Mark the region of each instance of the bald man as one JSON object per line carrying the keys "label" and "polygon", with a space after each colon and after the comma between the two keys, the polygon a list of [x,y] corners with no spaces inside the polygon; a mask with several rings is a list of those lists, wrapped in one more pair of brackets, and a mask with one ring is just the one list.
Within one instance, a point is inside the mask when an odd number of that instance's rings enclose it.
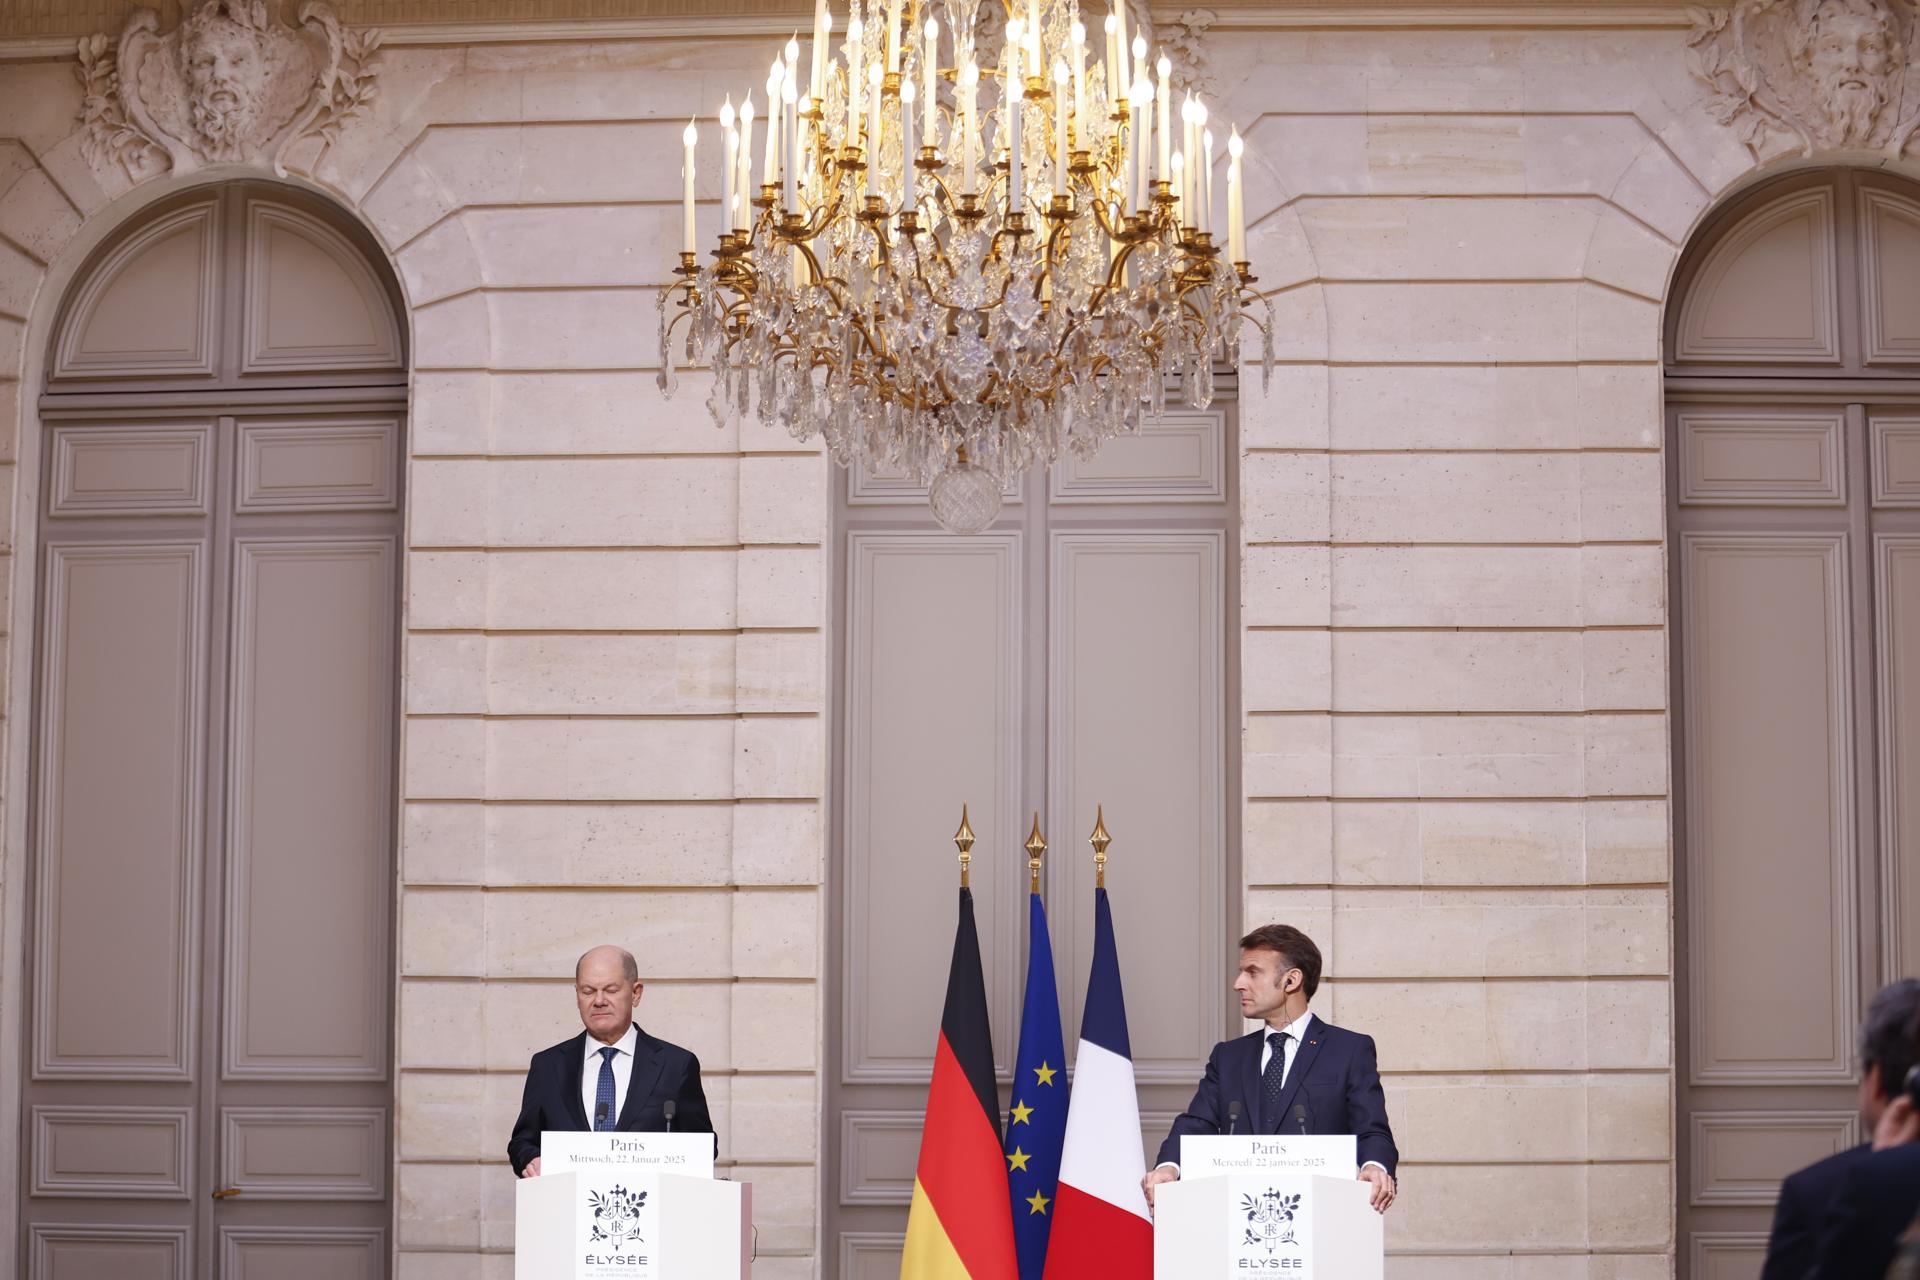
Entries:
{"label": "bald man", "polygon": [[537,1053],[531,1060],[519,1115],[508,1143],[509,1158],[518,1177],[539,1175],[542,1131],[663,1131],[713,1133],[713,1126],[700,1080],[698,1060],[691,1052],[648,1035],[634,1023],[634,1012],[644,990],[633,955],[615,946],[598,946],[581,956],[575,967],[575,995],[585,1033]]}

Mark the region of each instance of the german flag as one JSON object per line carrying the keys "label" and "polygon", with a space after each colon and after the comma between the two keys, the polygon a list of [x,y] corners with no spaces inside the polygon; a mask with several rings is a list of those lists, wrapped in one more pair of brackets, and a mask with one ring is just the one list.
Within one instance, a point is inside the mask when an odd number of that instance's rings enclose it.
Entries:
{"label": "german flag", "polygon": [[959,890],[959,920],[919,1154],[901,1269],[901,1280],[1018,1280],[1018,1268],[993,1066],[988,1011],[972,895],[966,886]]}

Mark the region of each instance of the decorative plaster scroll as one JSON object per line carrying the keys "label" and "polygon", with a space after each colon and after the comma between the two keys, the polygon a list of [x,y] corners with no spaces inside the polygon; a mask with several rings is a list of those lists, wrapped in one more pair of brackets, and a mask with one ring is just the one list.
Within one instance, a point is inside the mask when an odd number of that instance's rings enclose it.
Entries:
{"label": "decorative plaster scroll", "polygon": [[1879,150],[1894,158],[1902,155],[1920,122],[1920,84],[1915,83],[1916,16],[1911,0],[1736,0],[1729,9],[1691,8],[1690,64],[1695,76],[1713,92],[1711,111],[1720,123],[1733,126],[1744,144],[1758,154],[1772,134],[1786,135],[1805,155],[1834,150]]}
{"label": "decorative plaster scroll", "polygon": [[1191,8],[1182,11],[1167,24],[1162,38],[1173,68],[1174,81],[1193,91],[1218,101],[1222,95],[1204,38],[1207,32],[1219,19],[1213,9]]}
{"label": "decorative plaster scroll", "polygon": [[323,152],[346,123],[367,109],[377,92],[379,32],[344,27],[325,0],[303,0],[291,24],[269,9],[266,0],[195,0],[180,23],[163,35],[154,10],[140,7],[128,17],[116,46],[104,33],[82,38],[78,49],[85,155],[97,167],[117,161],[134,177],[145,176],[166,164],[179,174],[213,163],[267,164],[284,177],[289,149],[304,139],[317,138]]}

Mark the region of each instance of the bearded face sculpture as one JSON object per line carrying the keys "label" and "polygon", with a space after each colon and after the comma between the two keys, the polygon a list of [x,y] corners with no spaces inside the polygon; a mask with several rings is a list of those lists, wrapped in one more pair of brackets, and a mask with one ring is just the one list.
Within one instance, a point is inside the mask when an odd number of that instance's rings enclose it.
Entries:
{"label": "bearded face sculpture", "polygon": [[183,75],[191,91],[188,98],[193,127],[204,141],[210,160],[238,159],[245,142],[257,125],[266,72],[258,35],[223,17],[217,16],[188,25],[180,47]]}
{"label": "bearded face sculpture", "polygon": [[[325,0],[186,0],[184,17],[174,29],[162,32],[158,13],[143,6],[129,15],[116,47],[104,34],[85,39],[79,45],[88,159],[99,164],[115,158],[136,176],[164,161],[177,173],[208,164],[268,164],[283,175],[290,150],[305,140],[317,140],[321,154],[346,121],[366,111],[373,101],[379,33],[345,28]],[[287,21],[280,10],[296,6],[297,21]]]}
{"label": "bearded face sculpture", "polygon": [[1909,0],[1734,0],[1730,8],[1694,9],[1694,29],[1689,39],[1691,70],[1712,92],[1709,109],[1722,123],[1736,127],[1741,140],[1762,157],[1784,143],[1809,156],[1822,151],[1876,149],[1896,158],[1904,153],[1920,122],[1920,84],[1914,84],[1916,17]]}
{"label": "bearded face sculpture", "polygon": [[1812,12],[1805,53],[1806,65],[1817,93],[1816,105],[1825,117],[1828,135],[1838,147],[1863,147],[1869,145],[1889,96],[1893,76],[1902,60],[1893,25],[1870,7],[1834,0],[1827,0]]}

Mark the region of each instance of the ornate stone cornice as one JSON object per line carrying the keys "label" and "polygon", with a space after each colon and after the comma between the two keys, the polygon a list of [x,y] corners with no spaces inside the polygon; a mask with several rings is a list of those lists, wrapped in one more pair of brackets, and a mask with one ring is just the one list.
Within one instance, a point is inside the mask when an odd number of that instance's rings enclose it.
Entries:
{"label": "ornate stone cornice", "polygon": [[[485,20],[474,20],[472,0],[335,0],[339,20],[347,26],[379,24],[387,45],[502,43],[784,35],[798,25],[804,28],[813,8],[806,0],[632,0],[610,16],[605,0],[487,0]],[[1686,0],[1412,0],[1205,0],[1218,17],[1216,28],[1535,27],[1671,27],[1688,25]],[[67,0],[50,6],[41,0],[0,0],[0,60],[70,56],[75,39],[120,26],[130,9],[125,0]],[[181,0],[162,0],[155,6],[164,24],[178,19]],[[1161,21],[1175,19],[1190,4],[1159,4]]]}
{"label": "ornate stone cornice", "polygon": [[374,99],[379,33],[345,28],[325,0],[303,0],[292,24],[268,8],[267,0],[195,0],[177,25],[162,33],[157,12],[138,8],[127,18],[117,42],[99,33],[78,42],[79,75],[85,94],[81,115],[85,155],[96,167],[118,163],[136,177],[165,166],[177,173],[216,163],[265,163],[284,176],[288,151],[303,139],[316,138],[324,149],[346,122],[363,111]]}
{"label": "ornate stone cornice", "polygon": [[1729,8],[1691,10],[1690,59],[1694,75],[1711,90],[1711,109],[1757,156],[1781,138],[1807,156],[1817,152],[1875,150],[1897,158],[1905,152],[1920,121],[1920,58],[1915,57],[1916,19],[1910,0],[1738,0]]}

